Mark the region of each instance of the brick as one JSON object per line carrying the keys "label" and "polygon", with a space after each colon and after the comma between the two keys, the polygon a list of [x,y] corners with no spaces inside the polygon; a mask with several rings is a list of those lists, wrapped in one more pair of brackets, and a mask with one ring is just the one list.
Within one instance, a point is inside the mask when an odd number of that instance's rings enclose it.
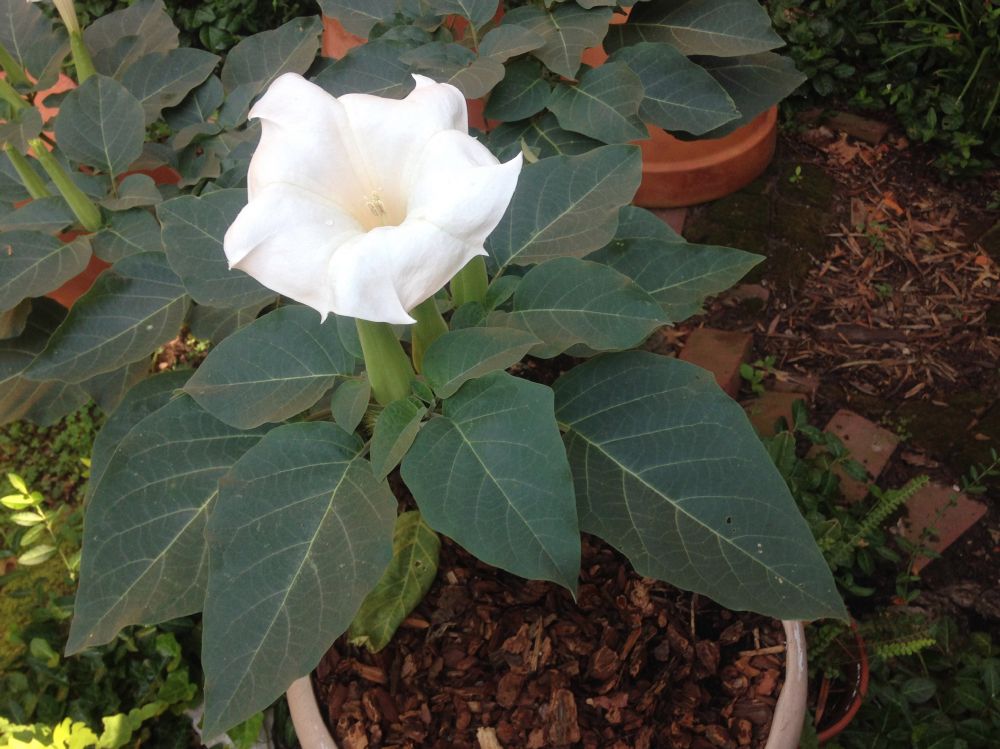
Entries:
{"label": "brick", "polygon": [[739,371],[740,364],[748,359],[752,346],[752,335],[748,333],[720,330],[709,328],[699,328],[690,333],[679,358],[701,367],[713,373],[719,386],[731,396],[735,398],[739,391],[741,382]]}
{"label": "brick", "polygon": [[[907,516],[903,536],[914,543],[919,543],[926,530],[930,535],[921,542],[937,553],[941,553],[957,540],[986,514],[987,508],[984,503],[971,499],[954,488],[941,484],[931,483],[916,493],[906,504]],[[922,556],[915,560],[913,570],[917,573],[933,560]]]}
{"label": "brick", "polygon": [[653,213],[670,226],[673,230],[679,234],[683,233],[688,211],[688,207],[677,207],[675,208],[652,209]]}
{"label": "brick", "polygon": [[[878,478],[898,444],[898,438],[891,432],[855,413],[842,408],[831,419],[824,430],[839,437],[851,454],[852,458],[864,466],[872,478]],[[849,502],[858,502],[868,494],[866,484],[851,478],[841,471],[838,466],[837,472],[841,479],[841,485],[845,499]]]}
{"label": "brick", "polygon": [[794,402],[807,400],[802,393],[767,391],[745,406],[748,417],[758,434],[765,437],[772,436],[776,433],[775,426],[779,418],[784,417],[789,425],[793,424],[792,406]]}

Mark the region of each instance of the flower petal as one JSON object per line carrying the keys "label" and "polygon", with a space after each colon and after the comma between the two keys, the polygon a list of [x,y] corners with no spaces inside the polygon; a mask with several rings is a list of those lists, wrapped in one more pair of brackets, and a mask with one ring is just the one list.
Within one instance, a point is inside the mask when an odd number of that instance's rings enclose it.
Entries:
{"label": "flower petal", "polygon": [[345,108],[352,129],[366,157],[367,180],[371,191],[379,194],[387,207],[388,223],[400,223],[406,214],[405,187],[424,147],[434,134],[444,130],[468,131],[467,107],[464,97],[453,85],[436,83],[427,77],[414,75],[417,85],[406,98],[399,100],[364,94],[346,94],[337,99]]}
{"label": "flower petal", "polygon": [[361,176],[365,167],[343,106],[332,96],[318,86],[293,73],[287,73],[276,79],[252,109],[248,116],[262,120],[262,134],[248,170],[249,197],[253,200],[257,192],[270,184],[279,183],[293,184],[334,201],[345,210],[354,211],[359,205],[363,206],[367,188]]}
{"label": "flower petal", "polygon": [[511,200],[522,165],[521,154],[502,164],[480,143],[470,136],[456,131],[444,131],[432,137],[423,152],[413,175],[413,182],[408,187],[410,195],[408,217],[426,220],[448,233],[481,248],[486,239],[502,218]]}
{"label": "flower petal", "polygon": [[358,237],[362,231],[356,220],[333,203],[295,185],[276,183],[260,189],[228,229],[224,238],[224,249],[231,266],[244,271],[268,288],[315,309],[324,315],[332,310],[332,288],[325,281],[330,260],[339,248]]}
{"label": "flower petal", "polygon": [[477,255],[485,254],[481,247],[464,242],[426,221],[409,218],[400,226],[378,227],[342,246],[331,259],[329,270],[330,284],[333,288],[333,312],[372,321],[405,324],[415,322],[407,312],[436,293],[470,260]]}

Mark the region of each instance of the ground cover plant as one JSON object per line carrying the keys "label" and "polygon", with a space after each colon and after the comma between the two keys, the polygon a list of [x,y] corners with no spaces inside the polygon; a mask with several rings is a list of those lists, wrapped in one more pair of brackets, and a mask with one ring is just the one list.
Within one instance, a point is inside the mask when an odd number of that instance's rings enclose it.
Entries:
{"label": "ground cover plant", "polygon": [[[652,125],[696,136],[724,132],[773,104],[800,80],[788,61],[770,51],[781,44],[757,2],[727,0],[724,15],[700,12],[713,3],[642,3],[605,39],[612,58],[598,69],[581,68],[582,50],[603,40],[616,7],[591,3],[518,4],[497,20],[495,3],[378,3],[359,17],[357,3],[324,3],[324,9],[372,40],[337,62],[317,61],[320,19],[308,16],[246,39],[231,50],[217,75],[217,56],[178,46],[176,29],[160,2],[144,0],[84,28],[60,5],[68,36],[30,4],[7,0],[0,41],[9,52],[6,138],[3,282],[0,291],[9,336],[0,343],[5,417],[50,421],[92,397],[111,414],[94,445],[70,653],[111,642],[122,628],[204,612],[205,732],[212,736],[253,715],[311,669],[340,632],[382,643],[418,601],[435,560],[404,555],[410,537],[446,535],[479,559],[509,572],[577,591],[583,530],[613,544],[640,573],[705,595],[726,606],[783,618],[842,617],[843,607],[813,536],[743,414],[704,370],[636,349],[654,329],[697,313],[705,297],[731,285],[759,260],[740,249],[688,244],[650,213],[629,205],[641,175],[636,140]],[[148,373],[149,355],[184,326],[215,344],[197,372]],[[45,129],[33,100],[52,79],[70,49],[76,85]],[[42,296],[84,270],[93,254],[111,265],[68,312]],[[465,100],[490,93],[485,116],[502,122],[480,143],[466,134]],[[549,362],[565,354],[550,386],[505,371],[526,357]],[[418,510],[401,514],[387,478],[397,468]],[[443,20],[461,14],[471,31],[457,38]]]}

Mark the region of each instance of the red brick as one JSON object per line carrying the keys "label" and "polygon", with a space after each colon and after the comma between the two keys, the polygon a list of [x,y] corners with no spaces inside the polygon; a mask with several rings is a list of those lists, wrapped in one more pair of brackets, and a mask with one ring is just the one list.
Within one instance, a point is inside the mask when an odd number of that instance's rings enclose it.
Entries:
{"label": "red brick", "polygon": [[740,364],[748,359],[752,345],[752,337],[749,333],[726,331],[709,328],[699,328],[690,333],[679,358],[701,367],[713,373],[719,385],[732,397],[736,397],[739,391],[741,382],[739,371]]}
{"label": "red brick", "polygon": [[[842,408],[831,419],[825,430],[839,437],[849,451],[852,458],[864,466],[872,478],[877,478],[888,462],[898,443],[898,438],[891,432],[855,413]],[[841,479],[841,485],[845,499],[849,502],[857,502],[867,495],[867,485],[849,477],[837,468],[837,472]]]}
{"label": "red brick", "polygon": [[767,391],[746,405],[745,409],[751,423],[761,436],[772,436],[776,433],[775,426],[779,418],[784,417],[789,425],[793,424],[792,406],[794,402],[807,400],[801,393]]}
{"label": "red brick", "polygon": [[[917,492],[907,503],[907,519],[903,536],[914,543],[920,543],[925,530],[931,534],[922,543],[937,553],[943,552],[986,514],[987,508],[985,504],[971,499],[953,487],[932,483]],[[918,572],[933,560],[928,557],[918,557],[913,566],[914,572]]]}
{"label": "red brick", "polygon": [[660,218],[680,235],[683,231],[688,212],[688,208],[684,207],[679,207],[675,208],[653,209],[653,213]]}

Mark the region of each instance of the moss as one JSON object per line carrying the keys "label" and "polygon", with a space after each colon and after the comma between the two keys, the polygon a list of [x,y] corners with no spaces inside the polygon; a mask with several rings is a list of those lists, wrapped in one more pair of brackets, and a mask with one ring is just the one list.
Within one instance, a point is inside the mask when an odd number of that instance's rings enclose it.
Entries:
{"label": "moss", "polygon": [[816,209],[827,215],[832,209],[836,182],[823,168],[813,164],[797,164],[785,162],[778,169],[779,176],[776,182],[778,194],[783,202],[803,207]]}

